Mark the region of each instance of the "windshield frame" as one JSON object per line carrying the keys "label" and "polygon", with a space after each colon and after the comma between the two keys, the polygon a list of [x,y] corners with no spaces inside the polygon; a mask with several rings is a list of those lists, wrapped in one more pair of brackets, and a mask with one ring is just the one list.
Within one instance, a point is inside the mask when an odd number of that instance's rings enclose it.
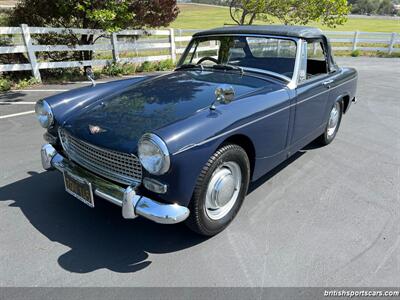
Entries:
{"label": "windshield frame", "polygon": [[257,68],[241,67],[244,71],[267,75],[279,78],[287,82],[287,86],[292,89],[297,86],[297,81],[299,72],[298,69],[299,69],[302,43],[302,39],[295,37],[275,35],[261,34],[212,34],[208,35],[204,35],[193,37],[183,52],[176,67],[178,68],[183,65],[187,55],[190,55],[190,50],[195,42],[199,39],[208,38],[228,36],[236,37],[234,36],[249,37],[276,38],[276,39],[289,40],[295,42],[296,46],[296,54],[294,67],[293,74],[291,78],[281,74],[275,72]]}

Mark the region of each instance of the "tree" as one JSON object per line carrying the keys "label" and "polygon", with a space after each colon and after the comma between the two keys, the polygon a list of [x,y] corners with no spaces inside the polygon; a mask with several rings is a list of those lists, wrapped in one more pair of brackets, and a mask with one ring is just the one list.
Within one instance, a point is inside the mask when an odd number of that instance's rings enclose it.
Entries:
{"label": "tree", "polygon": [[[140,28],[166,26],[170,24],[177,16],[179,11],[175,0],[21,0],[12,12],[10,18],[10,26],[17,26],[23,23],[33,26],[98,29],[102,29],[108,32],[112,32],[127,28]],[[77,35],[69,31],[68,36],[54,35],[48,35],[43,38],[48,43],[56,43],[61,41],[65,44],[71,45],[78,44],[82,45],[93,44],[101,35],[95,38],[93,34],[83,35]],[[92,55],[91,51],[82,51],[79,58],[85,60],[90,60]]]}
{"label": "tree", "polygon": [[379,5],[377,10],[378,14],[384,15],[388,15],[393,13],[394,11],[394,7],[392,2],[390,1],[392,0],[382,0],[379,4]]}
{"label": "tree", "polygon": [[373,0],[356,0],[352,6],[352,13],[359,14],[371,14],[376,13],[379,5],[379,1]]}
{"label": "tree", "polygon": [[349,7],[346,0],[260,0],[232,0],[230,7],[230,14],[233,21],[239,25],[252,24],[257,18],[270,22],[272,18],[276,18],[285,24],[300,24],[304,25],[312,21],[319,21],[323,24],[332,27],[342,24],[346,21],[346,17],[349,12]]}

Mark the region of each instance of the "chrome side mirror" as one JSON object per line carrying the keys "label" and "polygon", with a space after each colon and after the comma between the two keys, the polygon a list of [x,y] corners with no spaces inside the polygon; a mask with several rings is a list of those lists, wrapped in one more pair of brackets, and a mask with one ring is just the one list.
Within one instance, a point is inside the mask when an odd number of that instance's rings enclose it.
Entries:
{"label": "chrome side mirror", "polygon": [[94,73],[91,67],[88,67],[86,70],[86,75],[88,79],[92,82],[92,84],[93,88],[96,84],[95,79],[94,81],[95,76],[94,78]]}
{"label": "chrome side mirror", "polygon": [[234,100],[235,92],[232,86],[228,85],[220,85],[215,89],[215,93],[216,101],[222,104],[228,104]]}

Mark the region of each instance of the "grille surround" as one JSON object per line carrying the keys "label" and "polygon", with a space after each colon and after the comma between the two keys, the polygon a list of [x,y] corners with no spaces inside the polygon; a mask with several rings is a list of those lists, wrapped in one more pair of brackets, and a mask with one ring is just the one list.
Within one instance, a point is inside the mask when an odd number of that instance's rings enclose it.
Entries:
{"label": "grille surround", "polygon": [[142,167],[139,160],[135,155],[107,149],[96,146],[72,136],[71,134],[61,128],[59,131],[59,135],[62,146],[69,159],[94,173],[116,182],[126,185],[139,185],[142,180]]}

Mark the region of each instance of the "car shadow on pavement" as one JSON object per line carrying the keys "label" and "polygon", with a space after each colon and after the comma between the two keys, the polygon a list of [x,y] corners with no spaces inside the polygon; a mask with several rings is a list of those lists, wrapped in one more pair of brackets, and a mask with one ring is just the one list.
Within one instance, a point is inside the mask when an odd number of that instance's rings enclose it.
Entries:
{"label": "car shadow on pavement", "polygon": [[152,263],[149,259],[149,253],[161,254],[174,252],[191,247],[207,239],[193,233],[183,224],[169,225],[160,225],[139,217],[133,220],[126,220],[122,218],[120,208],[106,201],[96,198],[95,203],[96,207],[92,209],[71,196],[64,191],[62,175],[57,172],[29,172],[29,177],[5,186],[0,189],[0,201],[14,201],[9,207],[19,207],[32,225],[42,234],[52,241],[56,242],[72,248],[58,258],[59,265],[70,272],[85,273],[104,268],[121,273],[135,272],[144,269]]}
{"label": "car shadow on pavement", "polygon": [[[55,172],[28,172],[28,177],[5,186],[0,189],[0,201],[14,201],[8,206],[13,207],[19,207],[32,225],[42,234],[52,241],[56,242],[72,248],[58,258],[58,262],[61,267],[70,272],[81,273],[87,273],[104,268],[121,273],[128,273],[142,270],[152,263],[149,259],[149,253],[159,254],[176,252],[196,245],[208,239],[191,232],[184,224],[166,225],[161,225],[140,217],[133,220],[126,220],[122,218],[120,208],[99,198],[95,198],[95,209],[90,208],[65,192],[62,174]],[[250,185],[248,193],[252,192],[305,153],[305,151],[300,151]]]}

